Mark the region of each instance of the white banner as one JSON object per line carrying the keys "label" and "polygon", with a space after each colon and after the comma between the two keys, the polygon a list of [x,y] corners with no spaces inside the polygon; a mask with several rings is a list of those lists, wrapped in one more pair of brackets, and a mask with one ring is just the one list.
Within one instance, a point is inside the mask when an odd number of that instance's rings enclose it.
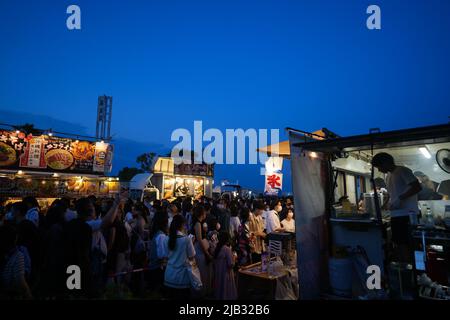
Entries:
{"label": "white banner", "polygon": [[272,157],[268,158],[265,164],[266,173],[270,173],[279,172],[282,170],[283,162],[283,158],[279,157]]}
{"label": "white banner", "polygon": [[267,173],[265,177],[265,193],[271,195],[277,195],[279,191],[283,190],[282,189],[283,175],[280,173]]}

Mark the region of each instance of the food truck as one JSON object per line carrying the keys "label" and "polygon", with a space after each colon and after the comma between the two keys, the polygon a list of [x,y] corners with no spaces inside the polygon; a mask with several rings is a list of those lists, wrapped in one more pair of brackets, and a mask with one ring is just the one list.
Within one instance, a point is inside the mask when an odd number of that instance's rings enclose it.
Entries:
{"label": "food truck", "polygon": [[214,168],[212,164],[208,164],[204,163],[200,164],[175,164],[173,159],[169,157],[157,157],[151,174],[149,173],[139,174],[132,178],[130,182],[130,192],[138,198],[143,198],[145,194],[156,199],[172,199],[178,197],[185,197],[189,196],[197,199],[203,196],[212,197]]}
{"label": "food truck", "polygon": [[25,196],[35,196],[44,208],[56,198],[65,197],[77,197],[89,195],[110,196],[119,191],[119,183],[118,178],[105,176],[111,171],[112,163],[113,146],[103,141],[89,140],[80,140],[65,136],[56,136],[51,133],[33,134],[23,132],[19,130],[0,130],[0,197],[8,201],[16,201]]}
{"label": "food truck", "polygon": [[[296,216],[296,235],[300,296],[304,299],[317,299],[327,296],[352,299],[383,292],[390,298],[401,299],[420,298],[442,300],[450,299],[448,287],[450,274],[450,203],[449,199],[450,163],[450,124],[384,132],[376,130],[364,135],[333,138],[313,142],[293,131],[289,132],[291,165]],[[418,195],[417,207],[419,214],[410,214],[409,249],[411,253],[411,263],[399,263],[393,255],[391,235],[391,214],[384,198],[389,196],[389,191],[386,187],[386,175],[371,166],[372,157],[382,152],[390,154],[394,159],[396,165],[411,169],[423,188]],[[380,270],[382,290],[369,290],[366,282],[371,274],[366,272],[375,266]]]}

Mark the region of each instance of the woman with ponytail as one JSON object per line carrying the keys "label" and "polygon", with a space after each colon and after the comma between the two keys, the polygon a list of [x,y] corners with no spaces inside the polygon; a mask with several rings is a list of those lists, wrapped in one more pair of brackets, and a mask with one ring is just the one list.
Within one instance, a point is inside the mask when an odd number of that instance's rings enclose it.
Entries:
{"label": "woman with ponytail", "polygon": [[190,292],[191,284],[187,264],[188,259],[193,260],[195,256],[195,250],[191,238],[186,235],[186,219],[181,215],[175,215],[170,225],[168,238],[166,242],[166,251],[168,254],[168,258],[166,270],[165,269],[164,283],[168,290],[169,298],[173,300],[186,300],[190,298]]}

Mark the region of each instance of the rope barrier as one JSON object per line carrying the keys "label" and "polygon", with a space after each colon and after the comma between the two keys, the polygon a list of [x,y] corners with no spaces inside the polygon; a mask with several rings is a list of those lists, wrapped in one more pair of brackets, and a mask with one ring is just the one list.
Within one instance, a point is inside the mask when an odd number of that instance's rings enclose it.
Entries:
{"label": "rope barrier", "polygon": [[145,268],[141,268],[128,271],[120,272],[108,275],[108,278],[115,278],[119,276],[126,275],[128,274],[142,272],[151,270],[147,267]]}

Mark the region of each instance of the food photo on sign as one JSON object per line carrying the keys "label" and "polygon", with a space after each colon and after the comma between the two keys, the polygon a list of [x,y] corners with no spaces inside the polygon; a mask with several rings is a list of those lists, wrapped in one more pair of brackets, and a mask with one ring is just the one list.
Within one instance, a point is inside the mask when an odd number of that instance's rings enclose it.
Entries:
{"label": "food photo on sign", "polygon": [[0,131],[0,168],[18,170],[19,168],[37,170],[46,170],[62,172],[80,173],[103,172],[109,172],[111,169],[112,153],[112,147],[108,143],[98,142],[82,141],[46,135],[35,136],[16,131]]}
{"label": "food photo on sign", "polygon": [[16,166],[20,155],[26,143],[27,138],[25,134],[18,132],[0,131],[0,167],[5,167]]}

